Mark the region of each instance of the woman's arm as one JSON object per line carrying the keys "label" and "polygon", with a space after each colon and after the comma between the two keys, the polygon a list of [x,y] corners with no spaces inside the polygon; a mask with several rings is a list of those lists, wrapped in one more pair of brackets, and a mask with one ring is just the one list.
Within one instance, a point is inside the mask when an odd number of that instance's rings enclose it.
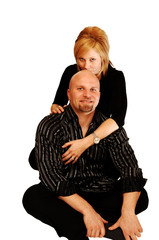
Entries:
{"label": "woman's arm", "polygon": [[125,78],[123,72],[120,71],[116,71],[116,73],[114,77],[111,82],[112,86],[111,87],[112,91],[111,102],[111,116],[118,125],[120,127],[122,127],[124,125],[127,108],[127,100],[126,85]]}
{"label": "woman's arm", "polygon": [[106,120],[94,131],[96,135],[100,138],[100,140],[106,137],[111,134],[111,133],[115,131],[119,128],[116,122],[111,118],[110,118]]}
{"label": "woman's arm", "polygon": [[[88,148],[94,144],[94,138],[92,134],[88,135],[90,136],[85,137],[82,139],[75,140],[64,144],[63,147],[64,148],[70,146],[68,150],[62,155],[62,161],[65,161],[65,164],[69,164],[72,160],[74,164],[75,163],[84,151]],[[119,128],[117,124],[113,119],[110,118],[106,120],[95,130],[95,134],[100,138],[100,140],[106,137]]]}

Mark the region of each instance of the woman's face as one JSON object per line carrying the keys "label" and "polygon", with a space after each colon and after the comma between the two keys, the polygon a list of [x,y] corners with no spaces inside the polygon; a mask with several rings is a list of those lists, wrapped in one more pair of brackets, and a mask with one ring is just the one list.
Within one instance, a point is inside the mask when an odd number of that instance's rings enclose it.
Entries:
{"label": "woman's face", "polygon": [[88,70],[94,74],[97,75],[101,69],[101,65],[102,63],[100,55],[98,54],[96,50],[92,48],[93,49],[91,49],[86,53],[78,57],[80,58],[77,59],[77,63],[81,70]]}

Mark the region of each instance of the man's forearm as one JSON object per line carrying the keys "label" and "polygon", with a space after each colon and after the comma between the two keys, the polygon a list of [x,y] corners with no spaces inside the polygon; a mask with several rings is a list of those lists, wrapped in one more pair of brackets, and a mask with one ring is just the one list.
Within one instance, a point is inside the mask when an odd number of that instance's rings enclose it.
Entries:
{"label": "man's forearm", "polygon": [[129,192],[123,194],[123,203],[121,211],[121,215],[117,222],[112,226],[108,229],[113,230],[114,230],[119,227],[122,229],[125,239],[137,239],[137,237],[140,237],[143,230],[141,225],[136,215],[135,216],[135,211],[136,205],[140,195],[140,192]]}
{"label": "man's forearm", "polygon": [[124,193],[123,196],[123,206],[122,204],[121,214],[125,214],[127,212],[134,214],[135,212],[136,205],[138,200],[140,196],[140,192],[127,192],[129,193]]}
{"label": "man's forearm", "polygon": [[86,227],[87,231],[87,237],[103,237],[105,234],[105,230],[104,223],[107,223],[107,221],[102,218],[87,201],[77,194],[72,194],[74,195],[63,197],[65,196],[59,196],[59,199],[63,200],[65,202],[69,205],[74,209],[82,214],[83,216],[84,223]]}
{"label": "man's forearm", "polygon": [[77,194],[72,194],[74,195],[66,196],[58,196],[60,197],[57,197],[65,202],[74,209],[84,215],[85,215],[89,212],[95,211],[91,205],[84,199],[79,195]]}

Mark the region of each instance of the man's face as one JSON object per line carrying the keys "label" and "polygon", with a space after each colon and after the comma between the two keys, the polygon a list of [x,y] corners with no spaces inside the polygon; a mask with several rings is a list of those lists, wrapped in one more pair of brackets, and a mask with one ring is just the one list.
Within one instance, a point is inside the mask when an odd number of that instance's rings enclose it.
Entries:
{"label": "man's face", "polygon": [[95,110],[95,109],[98,104],[100,97],[100,93],[99,89],[100,87],[99,80],[91,73],[87,71],[78,72],[81,73],[71,81],[70,87],[68,91],[68,97],[70,101],[70,103],[73,109],[76,113],[81,113],[81,112],[85,113],[89,113]]}

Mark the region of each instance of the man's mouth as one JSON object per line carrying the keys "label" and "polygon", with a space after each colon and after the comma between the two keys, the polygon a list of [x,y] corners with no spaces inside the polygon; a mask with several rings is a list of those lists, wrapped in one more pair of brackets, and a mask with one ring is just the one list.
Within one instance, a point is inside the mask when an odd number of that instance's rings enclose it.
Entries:
{"label": "man's mouth", "polygon": [[92,100],[83,100],[79,101],[82,103],[86,103],[89,104],[93,102]]}

